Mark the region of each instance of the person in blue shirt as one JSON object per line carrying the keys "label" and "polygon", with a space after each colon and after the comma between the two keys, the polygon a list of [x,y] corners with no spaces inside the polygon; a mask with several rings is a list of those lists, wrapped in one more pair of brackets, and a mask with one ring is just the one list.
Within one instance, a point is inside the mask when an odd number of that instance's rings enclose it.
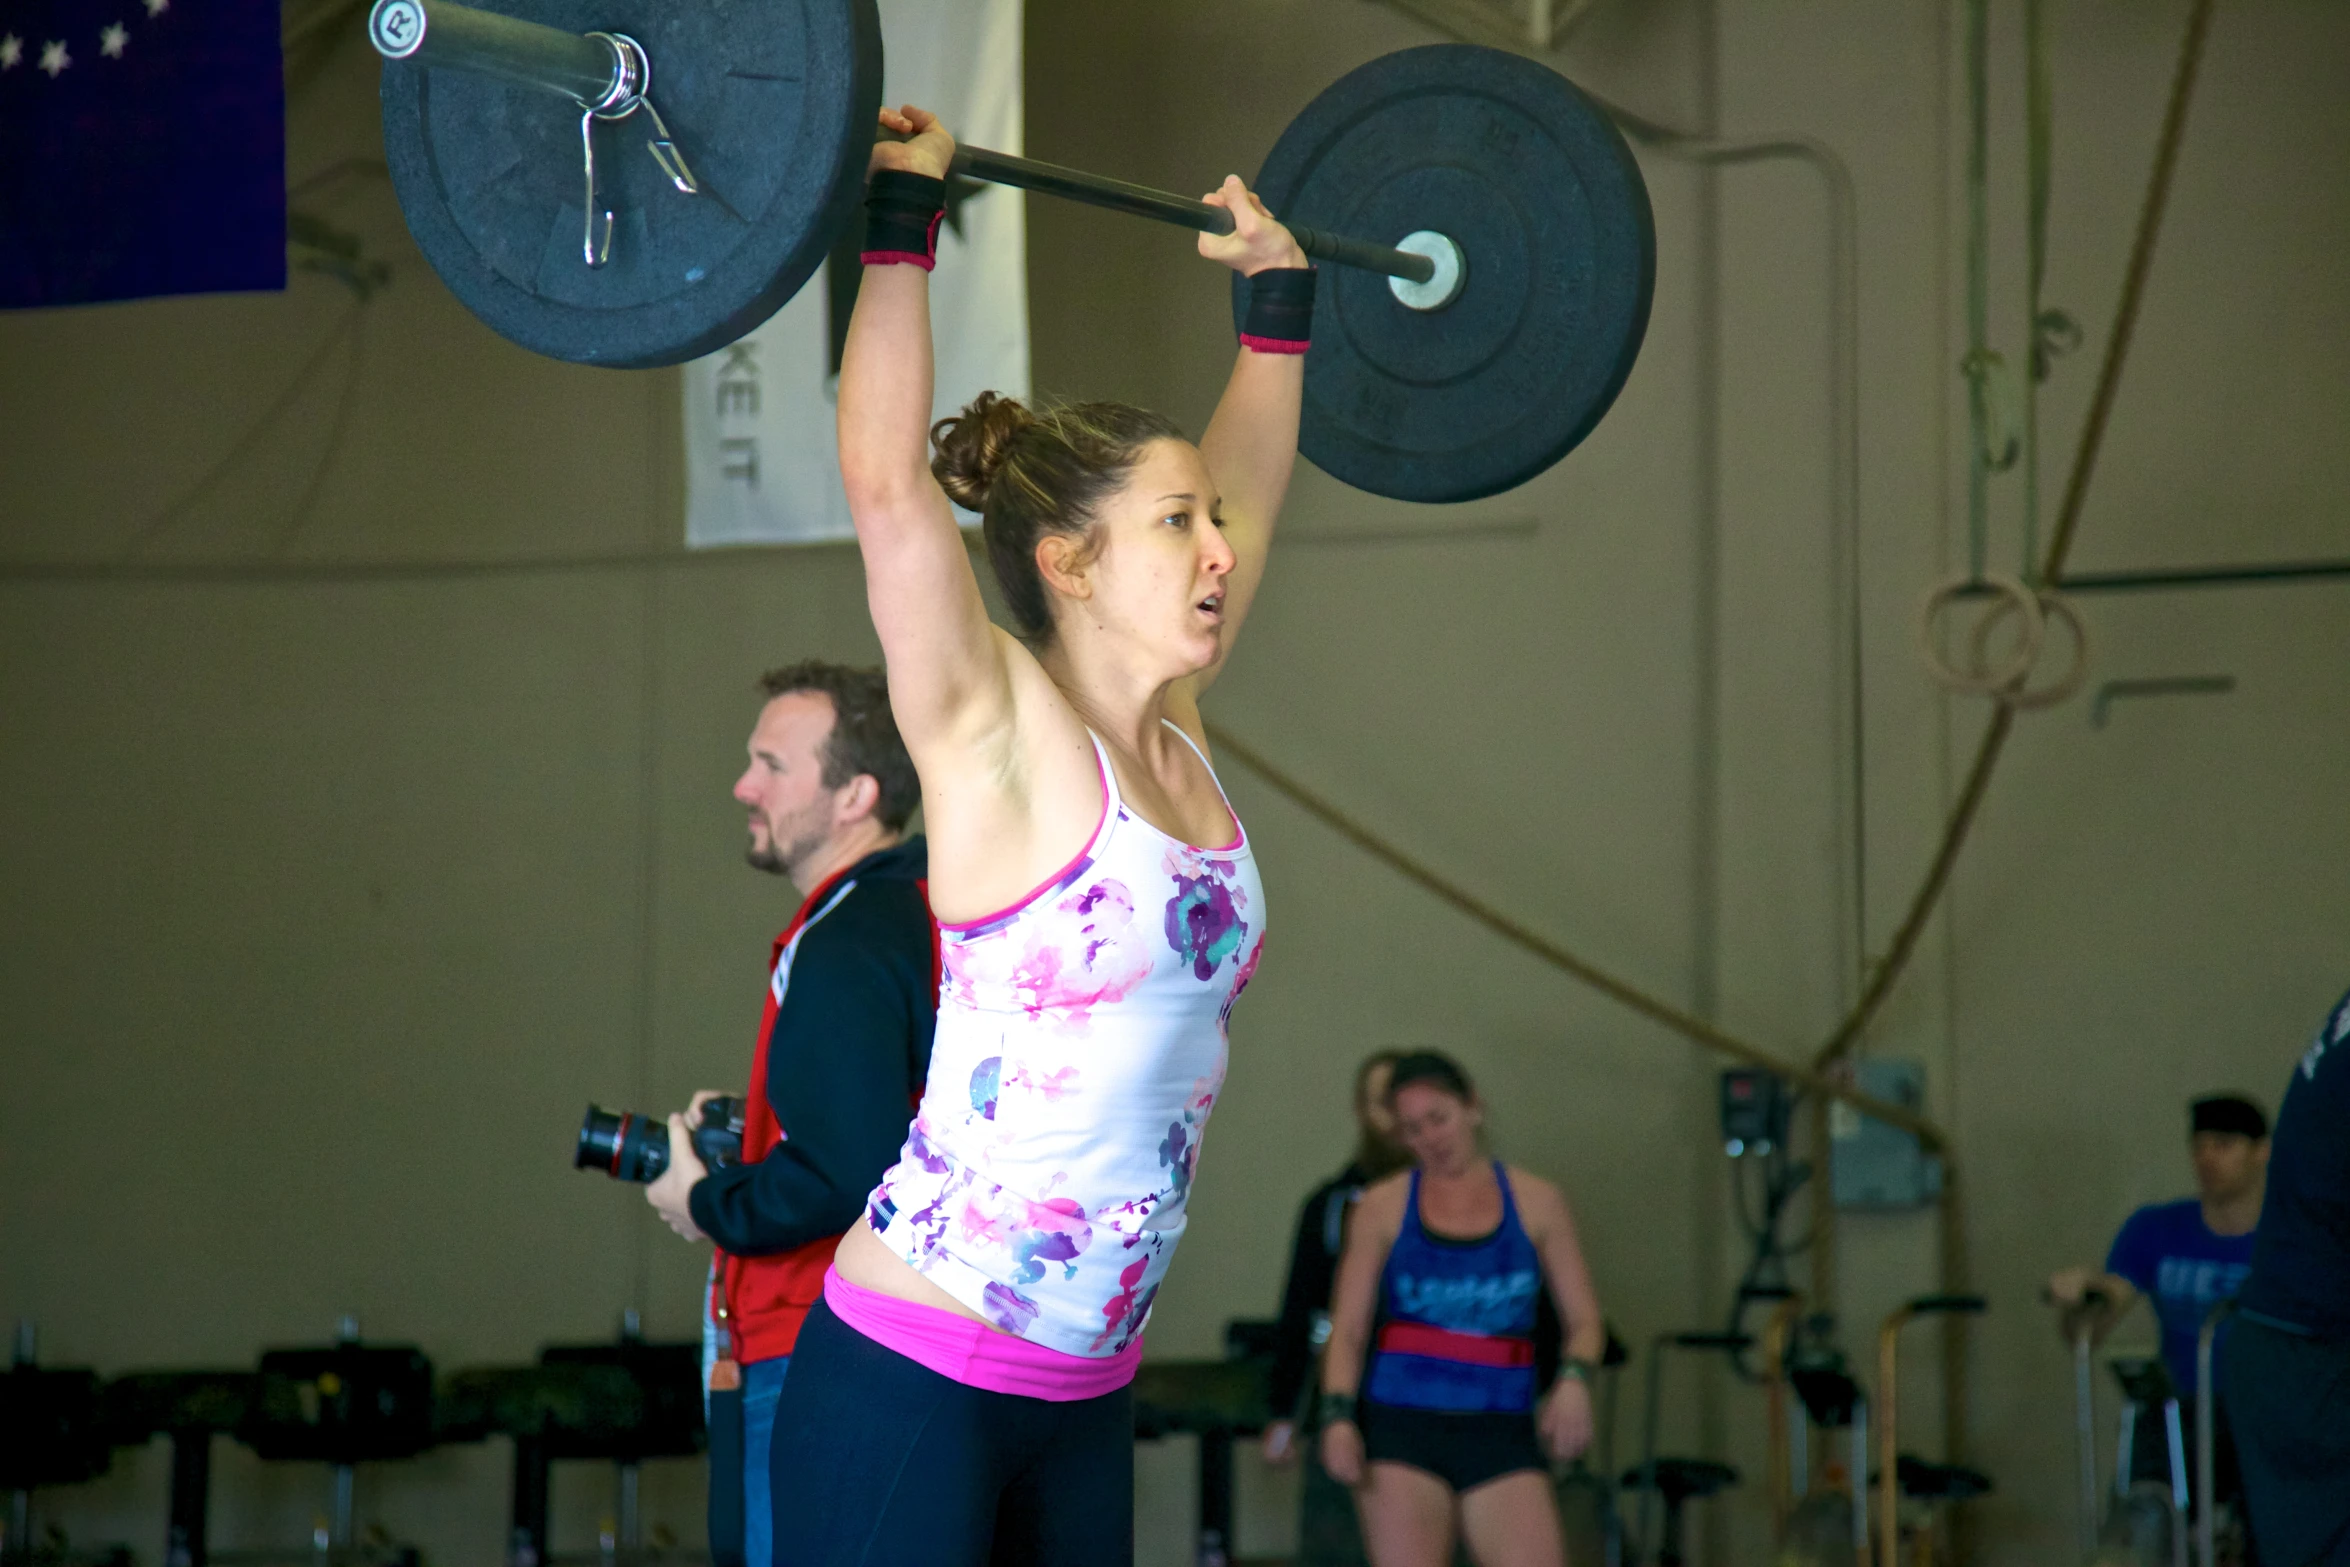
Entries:
{"label": "person in blue shirt", "polygon": [[2150,1300],[2160,1326],[2162,1358],[2182,1396],[2192,1398],[2196,1383],[2196,1347],[2203,1316],[2216,1302],[2235,1296],[2250,1268],[2256,1227],[2262,1210],[2270,1151],[2268,1121],[2260,1106],[2237,1094],[2217,1094],[2196,1099],[2190,1107],[2190,1149],[2198,1192],[2197,1197],[2143,1206],[2131,1214],[2115,1236],[2102,1271],[2078,1266],[2057,1271],[2048,1282],[2050,1299],[2069,1311],[2079,1309],[2092,1290],[2103,1292],[2105,1303],[2090,1316],[2094,1337],[2101,1342],[2142,1296]]}
{"label": "person in blue shirt", "polygon": [[2266,1567],[2350,1567],[2350,996],[2338,1004],[2292,1073],[2278,1116],[2267,1209],[2224,1352],[2231,1414],[2239,1442],[2253,1529]]}
{"label": "person in blue shirt", "polygon": [[[2249,1272],[2265,1195],[2270,1152],[2268,1120],[2259,1105],[2238,1094],[2215,1094],[2196,1099],[2190,1106],[2190,1148],[2198,1196],[2141,1207],[2130,1215],[2115,1237],[2102,1270],[2076,1266],[2057,1271],[2048,1282],[2049,1299],[2062,1309],[2066,1337],[2085,1324],[2095,1342],[2102,1342],[2142,1296],[2149,1300],[2159,1324],[2161,1357],[2182,1400],[2182,1431],[2194,1429],[2197,1345],[2205,1314],[2217,1303],[2235,1296]],[[2224,1397],[2215,1413],[2215,1489],[2221,1502],[2231,1501],[2238,1489]],[[2135,1443],[2133,1469],[2143,1477],[2168,1480],[2169,1454],[2160,1437]]]}

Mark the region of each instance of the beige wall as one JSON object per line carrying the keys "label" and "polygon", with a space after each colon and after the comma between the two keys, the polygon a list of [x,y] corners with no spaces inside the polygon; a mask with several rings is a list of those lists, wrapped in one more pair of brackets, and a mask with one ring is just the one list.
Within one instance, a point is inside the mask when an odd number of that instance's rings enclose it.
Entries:
{"label": "beige wall", "polygon": [[[102,1367],[247,1363],[263,1345],[321,1339],[341,1310],[456,1369],[603,1335],[632,1302],[663,1337],[692,1331],[695,1261],[634,1199],[563,1167],[583,1100],[659,1106],[742,1076],[766,945],[789,894],[741,868],[730,782],[758,667],[808,653],[872,657],[854,557],[841,548],[682,557],[675,374],[594,372],[533,360],[465,318],[413,254],[384,187],[360,179],[324,200],[397,274],[340,339],[350,296],[306,275],[285,294],[0,317],[0,1018],[0,1311],[37,1317],[52,1358]],[[1816,179],[1782,163],[1715,172],[1646,157],[1661,247],[1655,324],[1623,401],[1584,449],[1523,491],[1448,512],[1377,500],[1303,473],[1248,648],[1214,698],[1216,720],[1528,923],[1792,1056],[1813,1047],[1907,901],[1982,714],[1936,694],[1910,651],[1917,595],[1964,555],[1957,6],[1617,1],[1592,15],[1559,62],[1593,89],[1661,120],[1818,136],[1851,165],[1859,200],[1863,823],[1856,819],[1838,543],[1829,525],[1825,210]],[[2095,1255],[2127,1206],[2181,1189],[2180,1102],[2220,1083],[2267,1095],[2350,964],[2337,885],[2350,599],[2312,586],[2084,599],[2103,679],[2227,672],[2233,695],[2120,703],[2097,729],[2086,698],[2024,721],[1928,947],[1870,1044],[1924,1060],[1967,1176],[1974,1279],[1995,1304],[1975,1339],[1973,1452],[2001,1488],[1981,1509],[1986,1561],[2043,1561],[2070,1538],[2065,1365],[2032,1300],[2047,1267]],[[1713,1060],[1570,984],[1372,866],[1243,771],[1227,772],[1262,853],[1279,930],[1245,1007],[1186,1251],[1153,1322],[1156,1353],[1213,1354],[1224,1319],[1272,1309],[1293,1201],[1343,1154],[1350,1064],[1379,1044],[1441,1042],[1483,1077],[1499,1148],[1570,1186],[1607,1307],[1631,1339],[1719,1321],[1740,1257],[1712,1127]],[[2346,552],[2343,526],[2349,111],[2334,78],[2350,29],[2338,7],[2223,6],[2144,320],[2076,557],[2092,569]],[[1031,0],[1030,150],[1184,190],[1254,166],[1294,107],[1356,62],[1434,35],[1363,0],[1105,7]],[[2047,494],[2058,492],[2111,307],[2184,7],[2083,0],[2059,10],[2057,203],[2049,295],[2091,328],[2047,390]],[[1038,385],[1149,402],[1197,425],[1223,372],[1222,282],[1177,235],[1038,200],[1030,218]],[[367,1473],[363,1510],[447,1562],[487,1559],[502,1531],[505,1453],[489,1447]],[[1840,1307],[1858,1352],[1887,1305],[1934,1283],[1930,1219],[1876,1216],[1839,1227]],[[221,1444],[219,1544],[303,1538],[325,1495],[319,1474],[265,1470]],[[292,109],[295,176],[371,147],[373,72],[355,39]],[[46,1505],[80,1537],[154,1547],[167,1471],[159,1448]],[[1671,1434],[1760,1473],[1757,1396],[1720,1373],[1675,1365]],[[2019,347],[2015,7],[2001,4],[1998,344]],[[1189,1450],[1140,1455],[1144,1561],[1183,1561]],[[1246,1548],[1285,1544],[1290,1480],[1243,1464]],[[325,344],[308,383],[223,479],[154,528]],[[1761,1561],[1765,1520],[1752,1484],[1716,1514],[1719,1559]],[[698,1539],[699,1473],[674,1464],[652,1480],[649,1515]],[[588,1543],[606,1482],[583,1470],[560,1481],[559,1544]],[[1916,1339],[1913,1445],[1933,1450],[1930,1340]],[[2004,479],[1995,560],[2015,558],[2014,480]]]}

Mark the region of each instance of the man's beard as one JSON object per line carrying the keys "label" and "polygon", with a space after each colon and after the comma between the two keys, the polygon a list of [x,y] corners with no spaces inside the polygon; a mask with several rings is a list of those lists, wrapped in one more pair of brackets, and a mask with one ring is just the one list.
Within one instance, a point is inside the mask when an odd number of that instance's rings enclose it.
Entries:
{"label": "man's beard", "polygon": [[759,847],[755,840],[745,853],[746,862],[753,868],[767,873],[792,878],[792,865],[806,862],[822,845],[827,834],[820,828],[812,828],[787,842],[777,830],[778,823],[767,819],[768,834],[766,848]]}

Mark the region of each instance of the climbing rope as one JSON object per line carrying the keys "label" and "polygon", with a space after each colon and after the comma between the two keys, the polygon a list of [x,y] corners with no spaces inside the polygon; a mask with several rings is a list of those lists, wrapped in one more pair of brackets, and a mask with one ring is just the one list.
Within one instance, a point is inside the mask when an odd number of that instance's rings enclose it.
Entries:
{"label": "climbing rope", "polygon": [[1909,1110],[1860,1093],[1849,1082],[1806,1069],[1725,1030],[1629,982],[1537,932],[1400,849],[1212,722],[1206,730],[1215,750],[1236,760],[1296,805],[1373,858],[1514,945],[1630,1009],[1706,1047],[1780,1077],[1802,1089],[1850,1104],[1867,1116],[1913,1133],[1928,1150],[1945,1148],[1948,1140],[1938,1127]]}
{"label": "climbing rope", "polygon": [[[2077,533],[2089,485],[2134,334],[2213,11],[2213,0],[2193,0],[2107,347],[2052,536],[2037,579],[2044,583],[2059,581]],[[1905,968],[1946,886],[2013,725],[2016,708],[2002,703],[1989,721],[1927,874],[1885,954],[1871,972],[1859,999],[1813,1057],[1814,1069],[1824,1068],[1854,1046]]]}
{"label": "climbing rope", "polygon": [[[2087,678],[2090,659],[2086,625],[2061,599],[2038,568],[2040,511],[2038,389],[2056,358],[2078,343],[2078,327],[2066,313],[2043,308],[2053,137],[2053,88],[2046,0],[2026,0],[2027,269],[2024,366],[2020,375],[1989,342],[1989,0],[1969,0],[1967,11],[1967,313],[1969,344],[1960,366],[1969,387],[1968,571],[1928,590],[1915,621],[1920,656],[1935,681],[1952,691],[1989,696],[2004,706],[2027,710],[2053,706],[2076,692]],[[2020,465],[2023,481],[2022,562],[2014,578],[1989,573],[1989,479]],[[1970,657],[1955,665],[1940,652],[1939,619],[1952,606],[1990,597],[1963,643]],[[2032,686],[2051,619],[2069,632],[2071,662],[2055,680]],[[2014,624],[2012,644],[1994,659],[1998,631]]]}
{"label": "climbing rope", "polygon": [[2048,217],[2051,181],[2053,90],[2046,0],[2026,0],[2027,70],[2027,272],[2026,326],[2028,350],[2021,384],[2023,513],[2022,570],[2029,581],[2034,575],[2038,550],[2039,498],[2038,386],[2046,379],[2052,361],[2043,341],[2043,293],[2046,270]]}

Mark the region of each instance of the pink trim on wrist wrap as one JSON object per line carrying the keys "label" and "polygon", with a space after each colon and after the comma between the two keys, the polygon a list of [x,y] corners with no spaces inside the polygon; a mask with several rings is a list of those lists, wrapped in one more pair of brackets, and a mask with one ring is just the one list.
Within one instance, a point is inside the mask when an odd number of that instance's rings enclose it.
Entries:
{"label": "pink trim on wrist wrap", "polygon": [[1275,354],[1302,355],[1308,352],[1310,341],[1273,338],[1244,333],[1240,337],[1241,345],[1255,352]]}
{"label": "pink trim on wrist wrap", "polygon": [[[901,197],[908,197],[904,190],[878,191],[868,198],[864,240],[894,240],[899,244],[876,244],[866,251],[858,251],[858,260],[867,265],[918,265],[926,274],[938,264],[938,226],[948,220],[945,203],[931,208],[931,218],[921,231],[921,250],[909,248],[908,225],[899,220],[908,215]],[[898,174],[894,179],[898,186],[945,186],[925,174]],[[892,173],[886,169],[873,178],[877,183]]]}

